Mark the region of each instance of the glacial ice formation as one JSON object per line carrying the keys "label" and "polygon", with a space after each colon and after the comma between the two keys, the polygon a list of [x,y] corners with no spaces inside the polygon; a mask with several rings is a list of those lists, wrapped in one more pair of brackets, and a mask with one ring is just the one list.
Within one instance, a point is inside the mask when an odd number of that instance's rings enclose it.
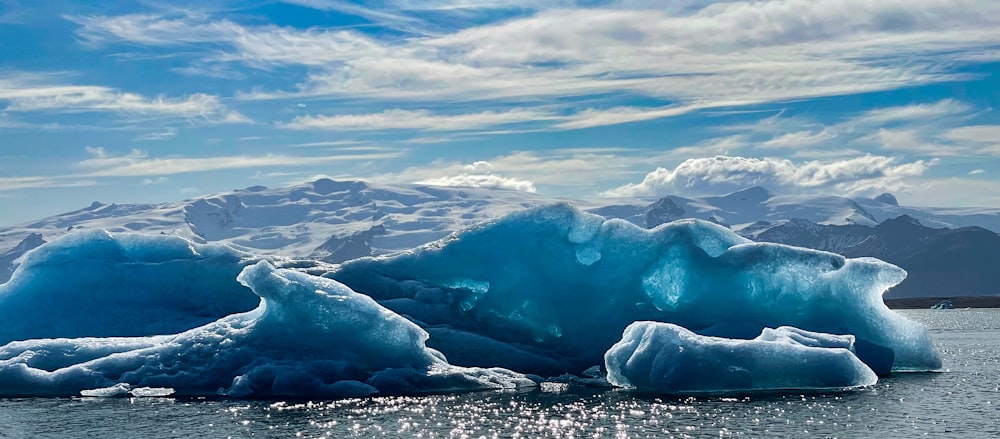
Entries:
{"label": "glacial ice formation", "polygon": [[633,323],[626,328],[621,340],[605,353],[608,381],[617,386],[674,394],[732,393],[738,392],[813,391],[843,390],[873,385],[877,382],[877,375],[853,354],[854,337],[809,332],[790,327],[766,328],[754,340],[738,340],[698,335],[677,325],[646,321]]}
{"label": "glacial ice formation", "polygon": [[28,252],[10,280],[0,286],[0,345],[14,340],[71,337],[141,336],[176,333],[208,323],[230,314],[252,310],[260,299],[235,279],[248,261],[249,256],[222,245],[192,243],[182,238],[162,235],[112,234],[102,230],[78,231]]}
{"label": "glacial ice formation", "polygon": [[[234,315],[170,336],[42,339],[12,342],[0,348],[0,394],[117,396],[124,393],[144,395],[151,394],[254,396],[358,396],[371,394],[525,387],[536,384],[518,373],[500,369],[466,368],[450,366],[439,353],[423,345],[428,334],[414,324],[384,308],[370,298],[354,292],[335,281],[275,267],[263,260],[242,270],[238,280],[262,299],[257,309]],[[173,280],[152,278],[150,282]]]}
{"label": "glacial ice formation", "polygon": [[[906,276],[901,269],[874,259],[847,259],[833,254],[778,245],[752,243],[717,225],[695,220],[674,222],[651,230],[583,213],[565,204],[517,212],[407,252],[346,262],[337,266],[256,257],[218,245],[198,245],[178,237],[79,231],[29,251],[9,282],[0,286],[0,395],[101,395],[351,396],[533,386],[543,376],[578,374],[604,363],[613,384],[671,392],[848,388],[871,384],[873,372],[940,369],[940,360],[924,328],[885,307],[879,294]],[[693,357],[667,355],[681,345],[715,368],[737,372],[707,374],[693,387],[678,388]],[[311,272],[275,268],[274,262]]]}
{"label": "glacial ice formation", "polygon": [[753,243],[720,226],[699,220],[681,220],[648,231],[621,220],[606,220],[565,205],[553,205],[514,213],[419,248],[393,255],[349,261],[325,274],[376,300],[388,308],[415,320],[432,335],[427,344],[443,352],[454,364],[505,367],[546,376],[568,371],[576,373],[602,361],[605,350],[617,341],[624,328],[635,321],[671,322],[702,335],[751,340],[767,327],[791,326],[817,332],[855,335],[857,356],[880,375],[901,371],[940,369],[940,359],[924,327],[886,308],[880,294],[906,277],[900,268],[871,258],[848,259],[835,254],[767,243]]}

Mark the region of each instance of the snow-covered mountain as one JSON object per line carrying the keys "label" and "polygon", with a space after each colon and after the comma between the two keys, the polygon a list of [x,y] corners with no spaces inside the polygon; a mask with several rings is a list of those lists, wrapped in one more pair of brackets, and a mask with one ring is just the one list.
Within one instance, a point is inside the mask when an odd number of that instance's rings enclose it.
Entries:
{"label": "snow-covered mountain", "polygon": [[[115,232],[179,235],[197,242],[219,242],[255,254],[315,259],[333,263],[411,248],[444,237],[460,229],[529,207],[567,201],[584,210],[610,218],[622,218],[648,229],[680,218],[697,218],[723,224],[749,239],[782,243],[836,252],[851,256],[874,256],[898,264],[911,271],[910,279],[921,279],[916,270],[930,272],[935,257],[962,260],[953,253],[967,247],[947,246],[954,235],[943,233],[902,233],[910,238],[886,240],[899,225],[889,219],[905,216],[926,230],[980,227],[977,254],[986,256],[1000,226],[1000,209],[980,208],[956,209],[902,207],[890,193],[873,198],[850,198],[831,196],[778,195],[758,186],[725,195],[695,198],[669,196],[658,199],[603,200],[599,202],[560,199],[518,191],[478,188],[452,188],[421,185],[387,185],[364,182],[321,180],[285,188],[253,187],[171,203],[126,205],[95,203],[83,209],[27,223],[0,228],[0,282],[6,281],[23,253],[77,228],[100,228]],[[948,278],[961,270],[941,271],[942,279],[992,279],[978,274]],[[905,256],[913,252],[930,259],[914,265]],[[989,291],[989,281],[974,281],[976,291]],[[959,294],[965,286],[960,280],[947,291]],[[943,293],[936,290],[927,295]]]}
{"label": "snow-covered mountain", "polygon": [[639,203],[634,200],[626,200],[604,206],[593,212],[607,216],[624,218],[634,223],[650,228],[663,223],[683,218],[697,218],[725,225],[746,236],[760,233],[751,227],[760,227],[762,222],[775,226],[791,220],[802,220],[821,225],[851,225],[874,226],[888,219],[906,215],[916,219],[926,226],[937,228],[952,228],[978,226],[1000,233],[1000,208],[944,208],[899,206],[894,196],[886,193],[874,198],[810,195],[785,195],[775,194],[762,187],[753,187],[725,195],[695,198],[667,196],[653,202]]}
{"label": "snow-covered mountain", "polygon": [[287,188],[271,189],[259,186],[172,203],[119,205],[95,202],[86,208],[39,220],[0,229],[0,283],[9,277],[11,264],[26,251],[78,228],[99,228],[114,232],[135,232],[181,236],[196,242],[219,242],[256,254],[318,259],[334,262],[409,248],[444,237],[457,230],[524,208],[562,201],[520,191],[472,188],[452,188],[415,185],[377,185],[361,181],[320,180]]}

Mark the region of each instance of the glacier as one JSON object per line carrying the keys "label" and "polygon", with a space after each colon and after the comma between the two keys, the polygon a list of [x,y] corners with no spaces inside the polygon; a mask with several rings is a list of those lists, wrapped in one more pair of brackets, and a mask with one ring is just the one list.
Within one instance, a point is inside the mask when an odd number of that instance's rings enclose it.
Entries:
{"label": "glacier", "polygon": [[618,386],[674,394],[700,394],[793,391],[837,391],[874,385],[879,377],[853,354],[854,337],[803,331],[793,327],[765,328],[759,336],[751,340],[738,340],[698,335],[677,325],[657,322],[635,322],[627,327],[620,341],[611,347],[605,354],[609,382]]}
{"label": "glacier", "polygon": [[[698,220],[675,221],[648,231],[625,221],[584,213],[565,203],[514,212],[411,250],[336,264],[253,255],[219,244],[197,244],[180,237],[79,230],[27,252],[10,280],[0,286],[0,395],[219,395],[237,397],[318,396],[330,397],[533,387],[548,377],[587,374],[603,366],[612,385],[666,392],[849,388],[870,385],[876,374],[940,369],[940,359],[925,328],[886,308],[880,294],[906,277],[904,270],[874,259],[848,259],[834,254],[773,244],[753,243],[716,224]],[[651,376],[651,370],[677,369],[625,364],[619,360],[671,351],[679,338],[694,340],[692,347],[722,369],[743,372],[702,377],[695,389],[670,387],[677,376]],[[720,351],[719,346],[740,346],[741,356]],[[811,360],[781,362],[783,352]],[[622,348],[645,338],[643,348]]]}

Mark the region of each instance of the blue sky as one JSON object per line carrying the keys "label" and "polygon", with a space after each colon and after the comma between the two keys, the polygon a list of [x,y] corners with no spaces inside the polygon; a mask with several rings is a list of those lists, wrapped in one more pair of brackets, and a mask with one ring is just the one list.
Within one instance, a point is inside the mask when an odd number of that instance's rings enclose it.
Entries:
{"label": "blue sky", "polygon": [[282,186],[321,176],[368,179],[373,182],[489,186],[574,197],[593,197],[719,194],[759,183],[777,192],[869,196],[890,190],[906,205],[1000,207],[1000,2],[989,0],[905,0],[635,1],[327,0],[184,2],[0,1],[0,224],[10,224],[83,207],[95,200],[123,203],[170,201],[255,185]]}

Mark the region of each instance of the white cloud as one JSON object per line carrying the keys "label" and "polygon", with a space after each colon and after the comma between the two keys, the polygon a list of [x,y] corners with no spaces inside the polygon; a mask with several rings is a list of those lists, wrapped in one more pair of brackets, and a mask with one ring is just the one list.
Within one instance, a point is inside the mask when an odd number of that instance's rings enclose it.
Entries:
{"label": "white cloud", "polygon": [[90,177],[152,177],[188,173],[253,168],[318,166],[323,164],[393,159],[401,157],[401,152],[389,152],[358,154],[341,154],[325,156],[293,156],[273,154],[200,157],[150,157],[145,151],[134,149],[125,155],[110,155],[105,149],[98,147],[86,147],[91,157],[76,164],[81,170],[81,176]]}
{"label": "white cloud", "polygon": [[817,131],[811,131],[805,130],[801,131],[797,131],[781,134],[761,143],[756,146],[762,149],[810,149],[816,146],[825,144],[836,139],[837,135],[833,130],[827,129],[822,129]]}
{"label": "white cloud", "polygon": [[953,147],[966,150],[968,155],[976,155],[983,156],[1000,157],[1000,125],[971,125],[948,129],[941,137],[946,141],[951,142]]}
{"label": "white cloud", "polygon": [[974,169],[967,174],[970,175],[977,175],[985,173],[986,172],[982,169]]}
{"label": "white cloud", "polygon": [[[372,8],[346,1],[336,0],[282,0],[283,2],[326,11],[335,11],[345,14],[361,17],[379,25],[400,30],[421,33],[420,28],[421,21],[388,8],[389,5],[376,1]],[[428,0],[428,4],[435,3]]]}
{"label": "white cloud", "polygon": [[[418,184],[424,184],[434,186],[492,188],[521,191],[533,193],[537,191],[532,181],[525,179],[509,177],[495,174],[496,167],[487,161],[477,161],[470,164],[461,166],[462,172],[456,175],[449,175],[438,177],[425,178],[416,182]],[[411,174],[422,172],[431,173],[430,168],[419,171],[410,169]],[[446,167],[450,170],[456,168],[457,164],[452,164]]]}
{"label": "white cloud", "polygon": [[740,133],[757,150],[770,155],[779,152],[801,158],[840,157],[857,156],[859,151],[883,150],[929,157],[1000,155],[1000,142],[991,142],[1000,132],[989,125],[961,126],[980,115],[971,105],[952,99],[944,99],[939,101],[877,108],[846,117],[839,121],[821,123],[802,116],[785,116],[783,111],[750,124],[725,126],[722,131]]}
{"label": "white cloud", "polygon": [[465,165],[464,169],[469,172],[492,172],[495,168],[493,165],[486,161],[477,161],[469,165]]}
{"label": "white cloud", "polygon": [[[305,77],[291,90],[256,90],[239,95],[245,99],[300,98],[314,96],[430,102],[521,100],[527,102],[556,98],[585,98],[595,95],[651,98],[671,105],[638,109],[621,105],[621,99],[548,122],[559,129],[573,129],[674,116],[694,110],[893,89],[961,78],[949,68],[948,60],[968,60],[968,56],[994,47],[1000,24],[1000,3],[977,0],[782,0],[719,3],[685,2],[672,5],[647,2],[612,4],[603,9],[581,8],[572,2],[526,7],[513,18],[452,31],[455,20],[444,20],[450,26],[426,26],[436,32],[415,31],[433,16],[421,13],[419,21],[405,11],[472,10],[495,7],[496,3],[476,1],[443,1],[428,3],[388,1],[367,8],[337,0],[293,0],[299,4],[362,16],[382,26],[410,26],[414,36],[367,34],[351,29],[296,29],[270,25],[252,26],[190,14],[170,16],[128,15],[113,17],[75,17],[81,37],[95,45],[120,41],[159,46],[191,45],[204,49],[196,65],[207,70],[212,63],[240,63],[266,70],[275,66],[309,66]],[[329,120],[316,117],[299,122],[356,125],[364,122],[342,118]]]}
{"label": "white cloud", "polygon": [[905,163],[895,158],[870,155],[864,155],[855,158],[823,162],[819,161],[794,162],[788,159],[770,158],[755,158],[722,156],[688,159],[672,169],[660,167],[646,175],[641,182],[628,184],[606,191],[603,195],[613,197],[660,196],[670,194],[702,195],[723,193],[759,185],[784,193],[811,192],[815,193],[834,192],[840,194],[868,193],[898,189],[905,186],[906,178],[921,176],[934,163],[921,160]]}
{"label": "white cloud", "polygon": [[1000,125],[974,125],[954,128],[950,130],[941,137],[958,142],[962,142],[978,144],[987,144],[1000,143]]}
{"label": "white cloud", "polygon": [[[229,50],[221,53],[216,49],[195,67],[207,70],[213,75],[220,70],[210,64],[221,62],[239,62],[262,68],[277,65],[305,65],[320,66],[364,56],[376,56],[383,51],[381,44],[357,32],[345,30],[334,30],[310,29],[300,30],[269,25],[265,26],[246,27],[228,20],[211,21],[208,17],[195,15],[165,16],[142,14],[111,16],[68,17],[81,26],[77,33],[90,44],[101,45],[122,41],[143,45],[168,47],[172,46],[221,43],[228,46]],[[185,73],[199,73],[196,69]]]}
{"label": "white cloud", "polygon": [[851,119],[847,124],[867,126],[871,125],[882,126],[893,123],[908,123],[932,121],[958,116],[965,116],[972,112],[972,107],[954,99],[944,99],[936,102],[873,109]]}
{"label": "white cloud", "polygon": [[148,97],[133,93],[123,92],[108,87],[89,85],[68,85],[45,82],[49,75],[40,75],[36,78],[31,75],[22,73],[13,75],[7,78],[0,78],[0,101],[8,101],[5,111],[12,112],[52,111],[59,112],[111,112],[129,115],[178,117],[196,121],[220,123],[241,123],[250,121],[246,117],[227,108],[216,96],[198,93],[174,98],[162,96]]}
{"label": "white cloud", "polygon": [[559,192],[579,196],[590,196],[595,194],[597,188],[636,174],[633,170],[637,165],[649,162],[649,151],[617,148],[605,148],[591,151],[584,149],[559,149],[543,151],[519,151],[469,163],[455,161],[437,160],[424,164],[409,167],[397,173],[388,173],[372,176],[372,180],[407,183],[414,182],[460,182],[464,185],[470,185],[481,179],[481,184],[502,182],[509,186],[524,188],[544,186],[559,188]]}
{"label": "white cloud", "polygon": [[918,129],[901,130],[879,129],[874,135],[880,147],[884,149],[899,151],[914,152],[927,155],[942,156],[953,156],[961,154],[963,152],[945,145],[933,142]]}
{"label": "white cloud", "polygon": [[883,148],[904,151],[916,152],[934,156],[951,156],[980,157],[985,156],[1000,157],[1000,125],[981,125],[961,126],[953,128],[932,121],[928,124],[907,129],[890,130],[886,129],[879,129],[876,134],[878,141]]}
{"label": "white cloud", "polygon": [[437,131],[471,130],[507,124],[530,122],[552,118],[553,116],[544,112],[516,109],[501,112],[487,111],[476,113],[445,115],[435,114],[425,110],[411,110],[391,109],[378,113],[337,115],[333,116],[311,115],[295,117],[291,122],[278,125],[286,128],[295,129],[362,130],[409,129]]}
{"label": "white cloud", "polygon": [[136,140],[145,141],[155,141],[166,140],[172,138],[176,136],[178,132],[177,128],[169,127],[159,131],[151,132],[140,135],[136,137]]}
{"label": "white cloud", "polygon": [[[686,105],[684,106],[669,106],[658,108],[616,107],[605,109],[586,109],[565,118],[565,122],[557,123],[556,128],[563,129],[577,129],[659,119],[661,118],[677,116],[708,107],[703,105]],[[732,104],[733,103],[717,103],[717,107]]]}
{"label": "white cloud", "polygon": [[534,183],[528,180],[514,178],[491,174],[470,174],[465,173],[457,175],[440,177],[424,180],[415,183],[435,186],[458,187],[493,188],[499,189],[523,191],[532,193],[537,192]]}
{"label": "white cloud", "polygon": [[166,182],[169,180],[165,177],[161,176],[160,177],[152,178],[146,178],[142,180],[142,184],[145,185],[161,184]]}
{"label": "white cloud", "polygon": [[23,177],[0,177],[0,192],[12,191],[26,189],[49,188],[94,186],[97,183],[93,180],[68,177],[29,176]]}

